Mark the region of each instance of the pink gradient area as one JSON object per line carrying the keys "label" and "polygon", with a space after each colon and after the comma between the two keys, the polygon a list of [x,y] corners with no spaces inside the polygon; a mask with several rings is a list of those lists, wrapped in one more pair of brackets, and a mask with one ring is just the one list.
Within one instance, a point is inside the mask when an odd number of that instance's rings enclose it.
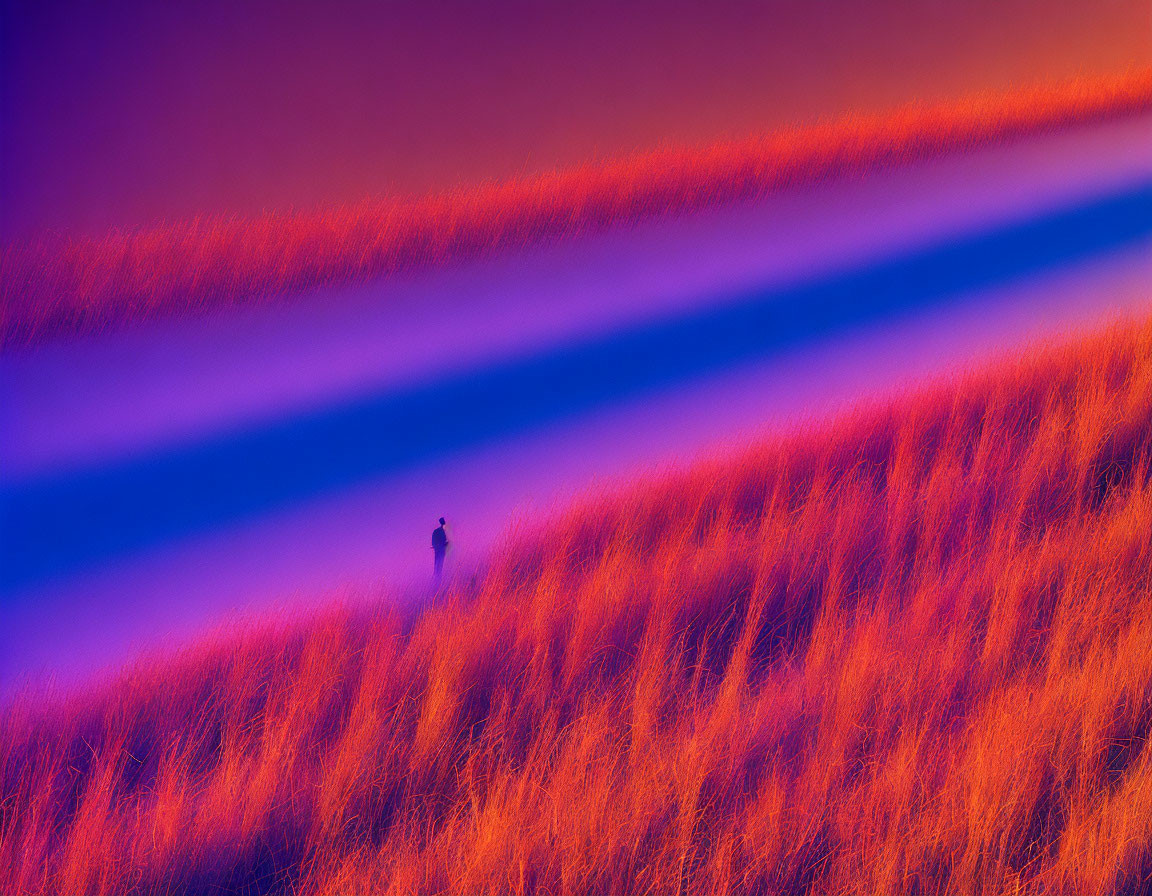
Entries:
{"label": "pink gradient area", "polygon": [[0,458],[10,480],[108,460],[472,368],[736,298],[745,290],[776,286],[971,233],[1152,177],[1152,118],[1146,116],[921,163],[858,180],[842,180],[715,212],[662,221],[418,277],[396,278],[367,287],[325,291],[293,304],[244,310],[203,319],[154,323],[123,333],[0,356],[0,381],[6,394],[5,437]]}
{"label": "pink gradient area", "polygon": [[915,313],[806,346],[762,362],[743,366],[641,402],[628,402],[482,450],[460,454],[435,465],[369,483],[336,499],[309,502],[249,525],[229,527],[21,595],[0,638],[0,690],[52,682],[65,687],[85,677],[118,667],[123,659],[271,615],[294,618],[337,601],[422,600],[429,594],[431,561],[428,534],[440,514],[449,516],[454,544],[449,574],[468,574],[518,521],[538,526],[574,496],[611,488],[745,446],[758,437],[814,424],[839,409],[911,389],[924,380],[996,358],[1033,340],[1056,338],[1115,319],[1152,313],[1152,245],[1007,289],[988,291],[945,309]]}

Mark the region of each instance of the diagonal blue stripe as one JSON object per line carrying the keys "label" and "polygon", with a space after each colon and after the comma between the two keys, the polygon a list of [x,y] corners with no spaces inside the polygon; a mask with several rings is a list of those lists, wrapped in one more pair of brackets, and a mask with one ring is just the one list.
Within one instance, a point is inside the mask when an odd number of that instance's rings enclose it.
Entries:
{"label": "diagonal blue stripe", "polygon": [[732,296],[704,310],[479,369],[401,391],[394,391],[107,466],[5,486],[0,493],[3,533],[0,560],[0,593],[4,594],[170,540],[348,488],[363,480],[505,437],[612,402],[632,399],[813,338],[907,310],[958,301],[972,291],[1003,285],[1129,245],[1152,234],[1152,184],[1148,184],[988,232],[792,286]]}

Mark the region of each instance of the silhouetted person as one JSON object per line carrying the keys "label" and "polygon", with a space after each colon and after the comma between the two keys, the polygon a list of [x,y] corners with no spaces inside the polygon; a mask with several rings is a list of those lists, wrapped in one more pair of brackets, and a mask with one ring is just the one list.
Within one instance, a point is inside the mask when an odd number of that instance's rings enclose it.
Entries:
{"label": "silhouetted person", "polygon": [[434,553],[434,573],[437,580],[441,577],[445,557],[448,545],[448,541],[445,526],[445,518],[439,518],[439,526],[432,532],[432,546]]}

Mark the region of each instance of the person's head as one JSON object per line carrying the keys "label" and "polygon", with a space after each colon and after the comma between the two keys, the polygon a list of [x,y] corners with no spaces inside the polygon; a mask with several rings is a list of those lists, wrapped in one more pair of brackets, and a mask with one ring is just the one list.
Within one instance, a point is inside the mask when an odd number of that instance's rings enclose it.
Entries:
{"label": "person's head", "polygon": [[445,518],[441,517],[440,519],[439,517],[439,524],[442,526],[446,524]]}

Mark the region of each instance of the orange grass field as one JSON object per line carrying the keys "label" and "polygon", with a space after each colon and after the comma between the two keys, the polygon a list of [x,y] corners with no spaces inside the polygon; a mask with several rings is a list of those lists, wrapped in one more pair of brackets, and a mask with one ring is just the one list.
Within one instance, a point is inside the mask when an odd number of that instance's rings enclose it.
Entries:
{"label": "orange grass field", "polygon": [[590,232],[655,216],[691,211],[732,200],[754,198],[785,187],[814,182],[1091,121],[1119,117],[1152,107],[1152,69],[1121,75],[970,97],[944,106],[911,105],[885,114],[847,117],[771,135],[695,149],[668,149],[509,182],[452,191],[418,200],[367,201],[359,205],[309,213],[269,214],[260,219],[210,218],[94,237],[45,236],[0,247],[0,346],[9,348],[119,326],[137,320],[254,301],[268,301],[315,287],[351,283]]}
{"label": "orange grass field", "polygon": [[403,610],[385,596],[371,610],[334,609],[306,622],[270,623],[167,659],[142,660],[118,679],[70,697],[15,699],[0,716],[0,893],[651,894],[1128,894],[1152,892],[1152,320],[1012,360],[759,446],[572,507],[548,533],[519,532],[485,569],[455,582],[430,606]]}

